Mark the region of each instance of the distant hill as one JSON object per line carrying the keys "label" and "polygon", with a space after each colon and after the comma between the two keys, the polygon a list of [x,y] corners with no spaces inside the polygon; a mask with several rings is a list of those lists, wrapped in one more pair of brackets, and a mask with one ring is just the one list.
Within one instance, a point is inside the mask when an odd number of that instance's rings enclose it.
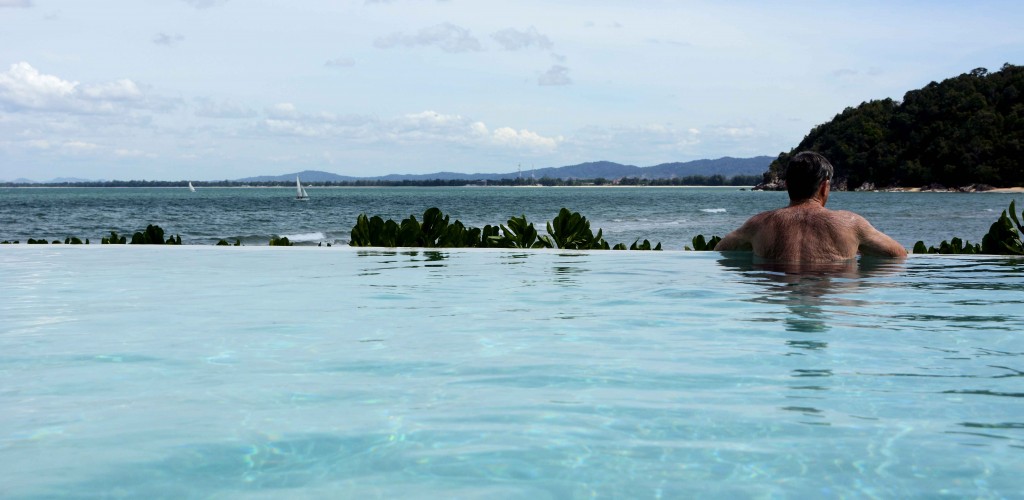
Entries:
{"label": "distant hill", "polygon": [[[661,179],[671,179],[682,180],[687,177],[700,176],[704,177],[721,176],[727,179],[738,176],[760,176],[766,172],[774,158],[769,156],[760,156],[751,158],[736,158],[728,157],[681,162],[665,163],[647,167],[641,167],[606,161],[589,162],[568,166],[533,169],[503,173],[462,173],[446,171],[426,174],[394,174],[372,177],[356,177],[315,170],[307,170],[279,175],[266,175],[242,178],[231,181],[196,182],[196,186],[238,183],[292,183],[298,176],[303,184],[312,183],[368,181],[402,182],[449,181],[496,181],[504,179],[558,179],[567,181],[571,179],[605,179],[609,181],[626,178],[654,180]],[[51,185],[78,184],[103,186],[112,184],[135,186],[184,186],[187,181],[111,181],[61,177],[46,181],[37,181],[21,178],[2,184],[30,184]]]}
{"label": "distant hill", "polygon": [[24,178],[18,178],[8,182],[15,184],[71,184],[97,182],[103,182],[103,180],[97,180],[80,178],[70,177],[58,177],[47,181],[40,181]]}
{"label": "distant hill", "polygon": [[279,182],[294,181],[296,177],[300,178],[302,182],[336,182],[351,181],[360,179],[356,177],[344,176],[328,172],[311,170],[307,170],[299,172],[288,174],[272,176],[268,175],[244,178],[235,180],[238,182],[249,182],[253,183],[266,182]]}
{"label": "distant hill", "polygon": [[95,182],[103,182],[103,180],[86,179],[82,178],[68,177],[58,177],[47,182],[51,183],[72,183]]}
{"label": "distant hill", "polygon": [[327,172],[306,170],[301,172],[272,176],[267,175],[237,179],[236,182],[278,182],[293,181],[297,175],[303,182],[316,182],[368,180],[398,181],[453,180],[466,180],[470,181],[512,179],[521,176],[525,178],[592,179],[600,178],[613,179],[628,177],[654,179],[666,179],[675,177],[720,175],[728,178],[740,175],[761,175],[766,171],[774,158],[769,156],[760,156],[751,158],[739,158],[725,157],[717,159],[705,159],[686,162],[665,163],[648,167],[641,167],[606,161],[590,162],[567,166],[533,169],[504,173],[476,173],[470,174],[445,171],[427,174],[392,174],[374,177],[355,177],[339,175]]}
{"label": "distant hill", "polygon": [[665,163],[642,169],[649,178],[669,178],[673,176],[679,177],[696,175],[703,176],[721,175],[728,177],[739,175],[762,175],[774,158],[767,156],[760,156],[751,158],[739,158],[725,157],[714,160],[706,159],[680,163]]}
{"label": "distant hill", "polygon": [[999,71],[991,73],[983,68],[906,92],[902,101],[887,99],[865,102],[855,108],[849,107],[828,122],[817,126],[792,150],[781,154],[773,163],[767,179],[777,186],[790,156],[800,151],[811,150],[823,154],[835,167],[835,189],[933,186],[962,187],[977,183],[998,186],[1024,186],[1024,170],[1020,161],[1024,154],[1024,67],[1005,64]]}

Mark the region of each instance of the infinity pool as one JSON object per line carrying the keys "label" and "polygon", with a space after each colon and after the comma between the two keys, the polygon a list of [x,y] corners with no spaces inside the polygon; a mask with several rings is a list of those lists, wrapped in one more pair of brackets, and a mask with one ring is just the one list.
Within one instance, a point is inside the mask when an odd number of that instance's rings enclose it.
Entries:
{"label": "infinity pool", "polygon": [[363,251],[347,248],[72,246],[0,246],[0,497],[380,497],[502,498],[659,497],[1014,497],[1024,489],[1024,259],[915,256],[903,262],[862,262],[840,268],[778,269],[711,252]]}

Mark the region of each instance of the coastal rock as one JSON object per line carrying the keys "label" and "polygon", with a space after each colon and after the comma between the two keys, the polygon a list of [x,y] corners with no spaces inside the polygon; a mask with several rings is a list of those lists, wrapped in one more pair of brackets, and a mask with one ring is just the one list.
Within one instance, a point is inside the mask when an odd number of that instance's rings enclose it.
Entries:
{"label": "coastal rock", "polygon": [[866,191],[876,191],[876,187],[874,183],[868,182],[864,182],[863,184],[854,190],[859,192]]}
{"label": "coastal rock", "polygon": [[931,184],[921,188],[921,192],[948,192],[949,190],[944,185],[936,183]]}
{"label": "coastal rock", "polygon": [[781,191],[786,190],[786,187],[784,181],[773,180],[773,181],[761,183],[751,188],[752,191]]}
{"label": "coastal rock", "polygon": [[958,191],[963,192],[980,192],[989,191],[995,189],[993,186],[985,184],[972,184],[958,188]]}

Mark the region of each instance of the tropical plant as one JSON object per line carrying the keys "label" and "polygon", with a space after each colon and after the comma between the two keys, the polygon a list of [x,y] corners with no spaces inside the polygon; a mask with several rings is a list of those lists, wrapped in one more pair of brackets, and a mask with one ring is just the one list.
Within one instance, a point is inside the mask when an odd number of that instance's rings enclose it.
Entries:
{"label": "tropical plant", "polygon": [[[1021,238],[1024,234],[1024,230],[1016,214],[1015,199],[1009,204],[1009,218],[1006,210],[1002,211],[1000,218],[990,226],[990,230],[983,238],[981,246],[983,253],[1005,255],[1024,255],[1024,245]],[[1024,218],[1024,212],[1021,217]]]}
{"label": "tropical plant", "polygon": [[538,233],[533,224],[527,222],[526,215],[518,217],[510,217],[506,225],[499,225],[501,231],[503,236],[499,238],[495,235],[487,237],[501,241],[496,246],[502,247],[519,248],[530,248],[541,247],[545,245],[538,238]]}
{"label": "tropical plant", "polygon": [[550,248],[587,250],[592,249],[609,249],[609,245],[602,237],[602,230],[599,229],[596,237],[591,230],[589,221],[578,212],[571,212],[566,208],[562,208],[554,220],[547,224],[548,235],[539,236],[544,246]]}
{"label": "tropical plant", "polygon": [[705,251],[713,251],[717,245],[721,240],[721,238],[717,236],[713,236],[707,240],[705,238],[702,234],[699,234],[691,240],[693,247],[685,246],[684,250]]}
{"label": "tropical plant", "polygon": [[144,231],[139,231],[133,234],[131,244],[156,244],[181,245],[180,235],[175,236],[171,236],[164,240],[164,230],[158,226],[150,224]]}
{"label": "tropical plant", "polygon": [[357,222],[351,231],[350,246],[372,246],[393,247],[398,246],[397,241],[398,225],[392,220],[384,220],[378,216],[374,216],[369,218],[364,214],[360,214],[357,218]]}
{"label": "tropical plant", "polygon": [[475,242],[477,247],[487,248],[502,247],[508,247],[509,245],[505,243],[499,235],[499,226],[486,225],[481,229],[470,227],[466,230],[471,234],[468,237],[468,241]]}
{"label": "tropical plant", "polygon": [[658,251],[662,250],[660,241],[656,246],[652,248],[650,241],[645,238],[642,243],[639,243],[639,237],[629,248],[629,250],[653,250]]}
{"label": "tropical plant", "polygon": [[[547,226],[548,234],[541,236],[525,216],[511,217],[505,225],[486,225],[482,228],[467,227],[457,220],[453,222],[435,206],[424,211],[422,224],[412,215],[398,223],[377,216],[369,217],[361,213],[351,231],[350,246],[420,247],[471,248],[477,247],[496,248],[549,248],[572,249],[610,249],[609,244],[603,239],[601,229],[594,235],[586,218],[565,208]],[[645,245],[638,245],[639,238],[632,248],[661,250],[660,242],[651,249],[650,242],[645,240]],[[617,244],[615,249],[626,249],[625,244]]]}
{"label": "tropical plant", "polygon": [[982,248],[980,244],[971,244],[969,241],[965,242],[958,237],[954,237],[949,241],[942,241],[938,247],[926,247],[923,241],[916,242],[913,248],[913,254],[978,254],[982,253]]}
{"label": "tropical plant", "polygon": [[126,244],[126,236],[118,236],[116,232],[112,231],[111,232],[109,237],[103,237],[100,244]]}

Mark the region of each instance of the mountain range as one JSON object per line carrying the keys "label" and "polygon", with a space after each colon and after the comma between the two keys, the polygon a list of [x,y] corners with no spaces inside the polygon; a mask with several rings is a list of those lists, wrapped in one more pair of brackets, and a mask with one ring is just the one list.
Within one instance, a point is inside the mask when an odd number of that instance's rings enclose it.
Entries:
{"label": "mountain range", "polygon": [[427,174],[392,174],[374,177],[356,177],[340,175],[328,172],[312,170],[280,175],[268,175],[236,179],[237,182],[276,182],[293,180],[297,175],[304,182],[338,182],[362,180],[402,181],[447,180],[465,180],[469,181],[510,179],[525,177],[540,179],[544,177],[566,179],[594,179],[598,178],[615,179],[626,177],[654,179],[693,176],[704,176],[721,175],[728,178],[740,175],[762,175],[775,157],[763,156],[750,158],[739,158],[725,157],[717,159],[705,159],[686,162],[665,163],[647,167],[641,167],[606,161],[590,162],[567,166],[533,169],[504,173],[476,173],[470,174],[444,171]]}
{"label": "mountain range", "polygon": [[[627,177],[653,179],[664,179],[697,176],[709,177],[717,174],[729,178],[740,175],[747,176],[759,176],[768,170],[770,164],[775,158],[767,155],[750,158],[723,157],[718,159],[704,159],[686,162],[664,163],[647,167],[641,167],[606,161],[589,162],[568,166],[533,169],[503,173],[476,173],[470,174],[445,171],[426,174],[394,174],[372,177],[347,176],[323,171],[310,170],[278,175],[267,175],[235,179],[234,182],[248,183],[293,181],[297,175],[304,182],[348,182],[362,180],[400,181],[461,180],[472,181],[526,178],[591,179],[604,178],[610,180]],[[66,177],[61,177],[47,181],[38,181],[22,178],[9,181],[14,184],[36,184],[41,183],[66,184],[104,182],[100,180]]]}

